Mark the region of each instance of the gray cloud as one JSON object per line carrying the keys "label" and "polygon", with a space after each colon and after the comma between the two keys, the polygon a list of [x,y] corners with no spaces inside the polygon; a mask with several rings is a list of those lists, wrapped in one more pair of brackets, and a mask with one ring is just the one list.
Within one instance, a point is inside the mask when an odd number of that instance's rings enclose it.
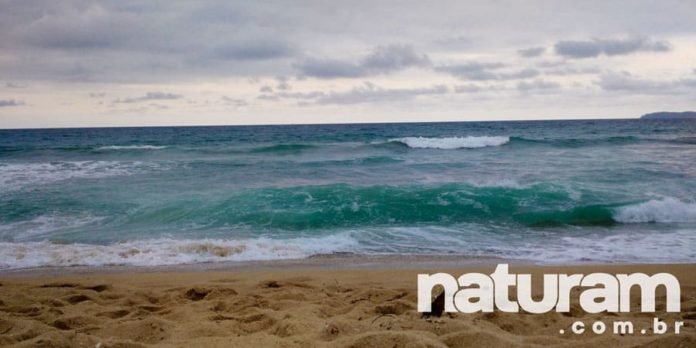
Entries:
{"label": "gray cloud", "polygon": [[12,107],[25,105],[25,103],[21,101],[19,101],[12,99],[8,99],[6,100],[0,100],[0,107]]}
{"label": "gray cloud", "polygon": [[136,22],[134,17],[129,18],[118,14],[109,13],[106,9],[98,6],[92,6],[81,10],[69,8],[63,9],[56,12],[47,12],[19,29],[16,33],[16,38],[26,45],[42,48],[66,50],[83,50],[102,48],[111,48],[126,44],[129,39],[135,38],[138,29],[142,28],[142,23]]}
{"label": "gray cloud", "polygon": [[292,56],[295,51],[295,49],[285,42],[277,40],[255,40],[246,42],[236,42],[227,44],[223,44],[214,48],[214,57],[224,60],[267,60]]}
{"label": "gray cloud", "polygon": [[350,77],[359,77],[368,74],[359,65],[342,61],[330,59],[321,59],[309,58],[297,66],[303,75],[321,78]]}
{"label": "gray cloud", "polygon": [[474,84],[469,84],[465,85],[458,85],[454,86],[454,92],[457,93],[477,93],[482,91],[483,89],[482,87]]}
{"label": "gray cloud", "polygon": [[440,95],[448,93],[449,89],[443,85],[436,85],[431,87],[421,88],[382,88],[370,83],[365,83],[363,86],[357,87],[345,92],[332,92],[317,99],[317,104],[351,104],[398,101],[410,100],[420,96],[433,95]]}
{"label": "gray cloud", "polygon": [[114,103],[135,103],[148,101],[163,100],[171,100],[180,99],[183,97],[180,95],[171,93],[161,92],[148,92],[143,96],[120,99],[115,100]]}
{"label": "gray cloud", "polygon": [[257,98],[267,100],[290,99],[297,99],[302,100],[302,105],[313,104],[325,105],[330,104],[353,104],[387,102],[411,100],[420,96],[441,95],[450,92],[446,85],[435,85],[430,87],[416,88],[382,88],[370,82],[364,82],[363,85],[355,87],[349,90],[337,92],[336,91],[326,92],[321,91],[301,92],[281,92],[273,94],[263,94]]}
{"label": "gray cloud", "polygon": [[450,50],[454,51],[473,48],[474,44],[474,40],[472,38],[464,36],[449,36],[448,36],[435,40],[434,45],[440,49],[446,50]]}
{"label": "gray cloud", "polygon": [[594,75],[599,73],[602,71],[597,67],[587,67],[579,68],[573,67],[567,66],[569,67],[550,68],[542,69],[545,75],[565,76],[576,75]]}
{"label": "gray cloud", "polygon": [[466,64],[457,65],[439,66],[435,68],[438,71],[450,74],[460,79],[467,80],[476,80],[480,81],[489,80],[510,80],[536,77],[540,74],[538,70],[529,68],[511,71],[501,71],[502,68],[507,67],[503,64],[499,63],[485,63],[471,62]]}
{"label": "gray cloud", "polygon": [[[0,60],[0,74],[22,80],[35,79],[117,82],[175,80],[192,76],[248,76],[270,71],[292,73],[290,59],[300,51],[289,35],[279,35],[280,25],[272,26],[257,20],[264,14],[250,6],[241,4],[217,5],[203,1],[196,3],[163,3],[136,4],[131,2],[78,0],[74,1],[55,0],[49,1],[39,0],[33,3],[15,2],[4,5],[0,18],[0,49],[8,53],[9,59]],[[213,12],[217,16],[218,20],[211,19]]]}
{"label": "gray cloud", "polygon": [[601,76],[597,84],[603,89],[609,91],[619,91],[646,94],[669,94],[678,92],[677,88],[689,85],[689,80],[685,79],[679,80],[671,80],[665,81],[646,79],[634,76],[628,73],[608,73]]}
{"label": "gray cloud", "polygon": [[319,91],[313,91],[311,92],[280,92],[273,94],[264,94],[259,96],[258,99],[267,100],[292,99],[302,99],[307,100],[316,99],[327,95],[323,92]]}
{"label": "gray cloud", "polygon": [[488,84],[484,85],[472,84],[467,84],[463,85],[454,85],[454,93],[467,94],[473,94],[485,92],[503,92],[509,89],[505,84]]}
{"label": "gray cloud", "polygon": [[563,76],[578,75],[592,75],[599,74],[602,70],[596,65],[577,64],[574,60],[559,59],[561,60],[542,61],[535,64],[536,67],[545,75]]}
{"label": "gray cloud", "polygon": [[5,82],[5,88],[12,89],[20,89],[27,88],[28,86],[24,84],[19,84],[11,82],[7,82],[6,84]]}
{"label": "gray cloud", "polygon": [[239,98],[235,98],[227,96],[222,96],[220,99],[223,104],[226,105],[236,107],[241,107],[249,105],[247,101]]}
{"label": "gray cloud", "polygon": [[547,48],[543,47],[530,47],[532,48],[521,49],[517,51],[518,55],[522,56],[523,57],[535,57],[539,56],[545,52]]}
{"label": "gray cloud", "polygon": [[[591,7],[585,2],[531,0],[535,5],[512,0],[451,2],[399,1],[398,6],[390,2],[333,1],[308,0],[302,4],[277,0],[224,2],[209,0],[192,1],[52,0],[0,0],[0,90],[7,93],[3,98],[27,101],[26,107],[2,110],[25,113],[12,119],[3,116],[0,122],[60,124],[143,122],[242,122],[284,119],[278,115],[287,112],[305,120],[342,122],[353,110],[349,107],[327,115],[320,107],[299,114],[292,103],[376,103],[401,100],[438,101],[437,113],[444,118],[468,117],[460,113],[463,96],[437,97],[446,88],[451,93],[480,93],[471,109],[488,111],[492,117],[522,117],[531,111],[558,116],[558,109],[585,115],[596,109],[598,115],[639,107],[633,100],[613,100],[605,95],[620,97],[641,93],[655,95],[640,101],[640,108],[662,103],[682,107],[689,101],[677,93],[694,93],[696,75],[690,73],[695,66],[682,66],[689,45],[696,37],[693,2],[678,0],[665,0],[658,5],[650,0],[592,1]],[[121,111],[166,106],[210,108],[207,115],[146,120],[118,118]],[[426,108],[412,108],[416,102],[384,108],[381,120],[400,120],[409,114],[429,116]],[[558,104],[523,98],[522,90],[559,92]],[[218,118],[213,110],[231,109],[243,100],[250,101],[250,111],[233,118]],[[101,102],[108,117],[95,121],[80,116]],[[661,60],[642,65],[643,52],[665,52],[673,45],[675,51],[658,55]],[[162,99],[162,95],[146,95],[146,91],[183,92],[180,100]],[[658,72],[670,77],[684,72],[684,79],[640,78]],[[630,67],[636,76],[601,74]],[[5,89],[7,81],[30,87],[25,91]],[[373,77],[379,85],[351,87]],[[266,103],[247,95],[251,92],[279,103]],[[623,59],[594,60],[573,58],[619,56]],[[182,91],[201,86],[201,94],[189,95]],[[51,108],[66,98],[74,103],[70,106]],[[89,92],[106,92],[104,97],[90,98]],[[559,81],[561,88],[549,88],[550,81]],[[224,105],[223,95],[229,96],[231,106]],[[274,104],[274,116],[264,104]],[[409,87],[415,79],[421,88]],[[18,92],[31,92],[31,99]],[[594,79],[593,89],[585,88]],[[369,111],[373,105],[358,108]],[[434,88],[445,82],[447,87]]]}
{"label": "gray cloud", "polygon": [[283,91],[291,90],[292,88],[288,81],[288,78],[284,76],[280,76],[276,77],[277,82],[276,89]]}
{"label": "gray cloud", "polygon": [[435,68],[438,71],[445,72],[462,79],[479,80],[485,80],[496,79],[496,74],[490,71],[506,66],[500,63],[484,63],[472,62],[458,65],[440,66]]}
{"label": "gray cloud", "polygon": [[[632,4],[633,17],[619,16],[623,9],[611,4],[595,4],[591,13],[569,1],[562,1],[547,7],[559,16],[542,20],[531,6],[509,3],[504,6],[484,3],[440,5],[406,1],[397,9],[387,4],[372,4],[368,11],[363,4],[339,1],[331,6],[310,0],[306,8],[285,2],[253,3],[246,2],[222,3],[206,0],[191,2],[164,2],[137,3],[112,0],[38,0],[34,1],[4,1],[0,13],[0,49],[4,53],[0,65],[0,75],[20,82],[33,79],[60,81],[129,82],[165,82],[210,76],[251,78],[294,74],[298,71],[309,77],[362,77],[388,73],[415,66],[427,66],[433,57],[442,52],[486,53],[521,43],[517,28],[523,23],[527,25],[529,35],[536,35],[538,43],[570,35],[573,27],[593,19],[593,25],[588,32],[599,37],[620,33],[621,28],[636,28],[635,35],[669,37],[671,33],[693,32],[687,5],[676,3],[669,4],[669,16],[654,17],[654,5]],[[590,44],[603,46],[600,54],[617,54],[635,49],[637,43],[641,50],[664,50],[666,42],[634,39],[622,40],[588,40]],[[331,55],[354,51],[359,47],[377,47],[373,52],[353,60]],[[405,37],[423,52],[416,53],[410,46],[384,46],[384,42],[399,42]],[[519,50],[519,55],[532,56],[543,53],[541,46]],[[607,15],[598,19],[595,11],[601,11]],[[564,53],[563,44],[574,41],[563,41],[558,43]],[[533,25],[529,25],[529,18],[536,18]],[[309,58],[303,59],[308,52],[313,52]]]}
{"label": "gray cloud", "polygon": [[696,88],[696,79],[694,78],[685,78],[687,79],[683,79],[679,80],[679,83],[685,86],[690,87]]}
{"label": "gray cloud", "polygon": [[558,82],[540,80],[542,79],[537,79],[530,82],[522,81],[518,82],[516,86],[517,90],[524,92],[544,90],[548,91],[549,90],[556,90],[562,87]]}
{"label": "gray cloud", "polygon": [[559,41],[554,45],[554,49],[557,54],[567,58],[587,58],[596,57],[603,54],[608,56],[623,55],[644,51],[645,52],[664,52],[670,50],[670,44],[666,41],[656,41],[644,38],[628,38],[626,39],[596,39],[581,41]]}
{"label": "gray cloud", "polygon": [[521,70],[510,73],[503,73],[499,74],[497,79],[501,80],[522,79],[535,77],[540,75],[540,72],[538,70],[531,68],[526,68]]}
{"label": "gray cloud", "polygon": [[303,62],[297,65],[297,67],[302,75],[320,78],[353,77],[361,77],[388,73],[411,67],[420,67],[430,65],[430,60],[427,55],[417,53],[412,46],[404,45],[390,45],[388,46],[377,46],[371,52],[356,63],[341,60],[329,59],[308,58]]}

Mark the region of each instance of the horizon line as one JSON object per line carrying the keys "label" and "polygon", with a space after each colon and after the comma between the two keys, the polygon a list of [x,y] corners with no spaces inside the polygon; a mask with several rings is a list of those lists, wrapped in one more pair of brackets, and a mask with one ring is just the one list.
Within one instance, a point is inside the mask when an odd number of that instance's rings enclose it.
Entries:
{"label": "horizon line", "polygon": [[174,128],[197,127],[243,127],[292,126],[356,125],[363,125],[409,124],[430,123],[460,123],[475,122],[482,123],[505,122],[536,122],[559,121],[600,121],[623,120],[641,120],[641,116],[637,117],[623,117],[601,118],[571,118],[567,119],[563,118],[545,119],[512,119],[490,120],[463,120],[447,121],[443,120],[437,121],[409,121],[387,122],[377,121],[379,122],[337,122],[315,123],[269,123],[247,124],[198,124],[150,125],[138,125],[126,126],[122,125],[108,126],[65,126],[43,127],[18,127],[0,128],[0,131],[11,130],[46,130],[69,129],[96,129],[119,128]]}

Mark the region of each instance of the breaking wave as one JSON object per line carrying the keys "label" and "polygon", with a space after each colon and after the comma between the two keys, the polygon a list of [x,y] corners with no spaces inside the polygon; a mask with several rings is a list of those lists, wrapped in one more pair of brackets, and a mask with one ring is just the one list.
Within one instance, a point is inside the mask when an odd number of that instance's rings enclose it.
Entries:
{"label": "breaking wave", "polygon": [[145,145],[111,145],[109,146],[102,146],[97,148],[97,150],[152,150],[163,149],[167,147],[167,146]]}
{"label": "breaking wave", "polygon": [[696,222],[696,203],[692,203],[684,202],[672,197],[667,197],[660,200],[652,200],[645,202],[626,206],[618,208],[614,215],[614,219],[619,222],[626,223],[683,223]]}
{"label": "breaking wave", "polygon": [[391,139],[388,141],[391,142],[401,143],[411,148],[420,149],[444,149],[449,150],[467,148],[478,148],[494,146],[500,146],[506,144],[510,141],[510,138],[506,136],[468,136],[466,137],[448,137],[440,138],[418,137],[407,137]]}

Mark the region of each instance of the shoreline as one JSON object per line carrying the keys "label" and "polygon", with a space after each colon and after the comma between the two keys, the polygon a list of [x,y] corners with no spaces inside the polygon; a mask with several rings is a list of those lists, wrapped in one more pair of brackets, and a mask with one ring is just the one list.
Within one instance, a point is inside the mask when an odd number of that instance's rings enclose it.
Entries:
{"label": "shoreline", "polygon": [[196,263],[146,266],[124,265],[107,265],[93,266],[89,265],[0,269],[0,277],[22,278],[47,277],[58,275],[70,276],[132,273],[175,272],[216,272],[233,271],[237,272],[290,271],[334,271],[406,269],[413,270],[435,268],[450,269],[463,268],[467,269],[494,265],[505,263],[514,266],[549,268],[567,267],[640,266],[657,266],[696,265],[696,261],[682,262],[627,262],[585,261],[554,263],[525,259],[511,259],[493,256],[417,255],[373,255],[346,253],[320,254],[298,259],[253,260],[245,261],[204,262]]}
{"label": "shoreline", "polygon": [[506,259],[490,256],[449,256],[421,255],[378,255],[340,254],[322,254],[299,259],[288,259],[213,262],[147,266],[119,265],[91,266],[70,266],[4,269],[0,269],[0,277],[38,277],[58,275],[87,275],[164,272],[209,272],[224,271],[247,272],[280,271],[327,271],[331,270],[344,271],[378,269],[398,269],[455,268],[462,265],[467,268],[507,263],[530,266],[540,264],[532,260],[514,259]]}

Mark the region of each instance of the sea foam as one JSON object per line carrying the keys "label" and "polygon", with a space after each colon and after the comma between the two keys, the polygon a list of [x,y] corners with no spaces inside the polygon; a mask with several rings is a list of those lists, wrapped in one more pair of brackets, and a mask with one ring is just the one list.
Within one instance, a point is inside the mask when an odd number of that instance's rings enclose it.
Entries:
{"label": "sea foam", "polygon": [[351,251],[358,243],[348,235],[340,234],[313,238],[296,238],[281,240],[265,238],[245,239],[216,239],[182,240],[164,238],[130,241],[105,245],[98,245],[78,243],[73,244],[53,243],[49,241],[14,243],[0,242],[0,269],[9,269],[47,267],[124,265],[131,266],[154,266],[218,262],[293,259],[298,259],[317,254],[326,254],[338,251]]}
{"label": "sea foam", "polygon": [[583,262],[596,263],[628,262],[639,263],[692,263],[696,258],[696,254],[691,246],[696,242],[696,237],[691,230],[677,230],[672,232],[656,231],[635,232],[627,231],[621,233],[606,235],[599,233],[593,233],[582,236],[566,236],[559,239],[546,241],[542,244],[531,244],[517,248],[513,251],[521,258],[533,260],[548,264],[555,264]]}
{"label": "sea foam", "polygon": [[614,219],[619,222],[624,223],[673,223],[696,222],[696,203],[692,203],[684,202],[672,197],[667,197],[659,200],[650,200],[642,203],[630,205],[618,208],[614,214]]}
{"label": "sea foam", "polygon": [[167,146],[145,145],[111,145],[109,146],[102,146],[97,148],[97,150],[150,150],[163,149],[167,147]]}
{"label": "sea foam", "polygon": [[[85,214],[74,216],[70,216],[54,214],[40,215],[31,219],[10,223],[0,224],[0,238],[4,240],[9,239],[15,242],[19,242],[31,240],[36,240],[43,237],[45,238],[58,231],[83,227],[99,222],[105,219],[104,217],[96,216]],[[23,231],[18,233],[16,231]]]}
{"label": "sea foam", "polygon": [[0,192],[7,191],[11,191],[35,185],[39,185],[48,184],[60,181],[79,178],[103,178],[107,177],[131,175],[136,173],[159,168],[159,164],[137,161],[55,161],[53,162],[27,163],[16,163],[0,164]]}
{"label": "sea foam", "polygon": [[510,141],[510,138],[506,136],[468,136],[464,137],[446,137],[440,138],[418,137],[407,137],[391,139],[388,142],[397,142],[402,143],[411,148],[424,149],[424,148],[439,149],[450,149],[473,148],[478,148],[494,146],[500,146],[506,144]]}

